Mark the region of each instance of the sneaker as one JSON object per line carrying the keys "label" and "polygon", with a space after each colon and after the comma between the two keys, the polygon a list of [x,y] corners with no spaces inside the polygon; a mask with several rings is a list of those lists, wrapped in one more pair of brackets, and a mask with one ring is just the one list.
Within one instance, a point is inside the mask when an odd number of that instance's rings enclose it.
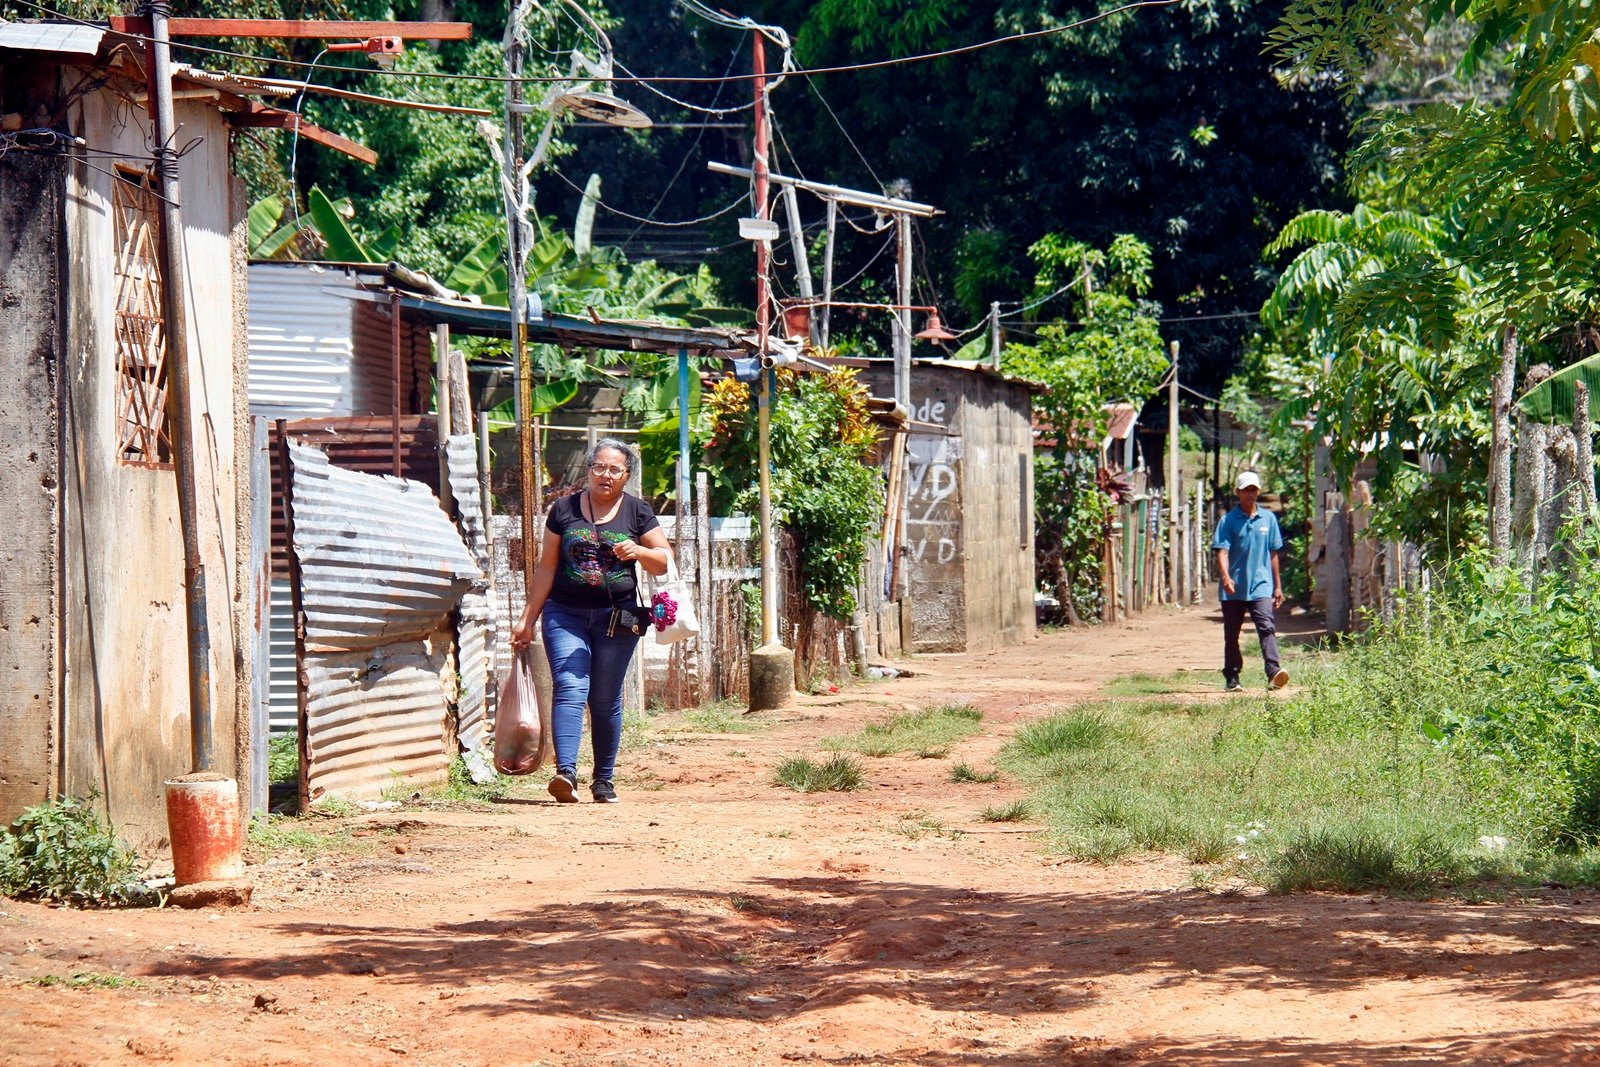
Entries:
{"label": "sneaker", "polygon": [[609,804],[618,803],[619,799],[612,782],[604,779],[597,779],[592,783],[591,792],[595,803]]}
{"label": "sneaker", "polygon": [[1272,677],[1270,681],[1270,688],[1275,689],[1282,689],[1289,683],[1290,679],[1289,673],[1284,669],[1280,668]]}
{"label": "sneaker", "polygon": [[1225,680],[1225,692],[1238,692],[1243,690],[1242,684],[1237,678]]}
{"label": "sneaker", "polygon": [[577,803],[576,788],[576,776],[573,771],[559,770],[548,784],[547,790],[559,803]]}

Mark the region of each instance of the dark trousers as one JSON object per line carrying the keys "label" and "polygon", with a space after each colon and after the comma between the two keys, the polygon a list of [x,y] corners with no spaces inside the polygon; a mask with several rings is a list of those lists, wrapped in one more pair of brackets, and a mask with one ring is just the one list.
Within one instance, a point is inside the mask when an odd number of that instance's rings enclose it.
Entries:
{"label": "dark trousers", "polygon": [[1249,614],[1258,635],[1267,676],[1270,680],[1279,670],[1279,657],[1272,598],[1260,598],[1248,601],[1225,599],[1221,601],[1224,620],[1225,659],[1223,672],[1226,680],[1231,682],[1239,679],[1244,665],[1239,639],[1245,615]]}

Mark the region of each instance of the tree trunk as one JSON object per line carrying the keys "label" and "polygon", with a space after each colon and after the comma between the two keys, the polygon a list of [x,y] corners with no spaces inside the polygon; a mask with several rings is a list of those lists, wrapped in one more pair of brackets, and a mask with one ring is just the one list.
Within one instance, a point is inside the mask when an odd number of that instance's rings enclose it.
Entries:
{"label": "tree trunk", "polygon": [[1490,542],[1492,559],[1498,567],[1508,563],[1511,538],[1511,429],[1510,414],[1518,347],[1515,324],[1506,324],[1503,336],[1500,365],[1493,382],[1492,433],[1489,496]]}
{"label": "tree trunk", "polygon": [[1587,385],[1580,378],[1574,381],[1574,410],[1572,427],[1574,438],[1576,465],[1576,478],[1584,521],[1591,523],[1596,523],[1594,463],[1592,451],[1590,401]]}

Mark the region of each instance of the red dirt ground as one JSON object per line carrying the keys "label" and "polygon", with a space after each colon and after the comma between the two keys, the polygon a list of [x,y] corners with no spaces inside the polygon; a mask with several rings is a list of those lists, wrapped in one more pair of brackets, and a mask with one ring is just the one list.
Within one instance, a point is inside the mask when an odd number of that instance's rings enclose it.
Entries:
{"label": "red dirt ground", "polygon": [[[1188,867],[1174,858],[1101,867],[1062,861],[1026,826],[982,823],[979,811],[1021,795],[1016,786],[948,783],[953,760],[983,767],[1016,726],[1133,671],[1215,670],[1220,635],[1215,615],[1158,611],[1127,627],[1050,634],[991,655],[917,657],[912,677],[861,685],[832,697],[811,697],[762,732],[706,736],[658,730],[623,756],[619,806],[557,806],[542,796],[484,812],[401,811],[362,817],[365,852],[304,859],[290,852],[251,868],[256,898],[248,909],[83,912],[0,902],[0,1064],[491,1064],[612,1065],[919,1064],[1560,1064],[1600,1062],[1600,979],[1595,978],[1600,912],[1594,893],[1555,892],[1493,905],[1317,895],[1214,894],[1188,888]],[[985,710],[984,730],[942,759],[867,759],[869,790],[804,796],[770,785],[772,768],[787,754],[817,754],[816,741],[903,708],[966,700]],[[136,978],[123,987],[40,985],[41,976]]]}

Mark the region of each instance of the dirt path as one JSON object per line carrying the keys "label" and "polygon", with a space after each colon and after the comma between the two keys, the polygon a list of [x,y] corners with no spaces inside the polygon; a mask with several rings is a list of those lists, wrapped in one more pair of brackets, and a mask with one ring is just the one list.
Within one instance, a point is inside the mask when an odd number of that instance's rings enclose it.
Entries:
{"label": "dirt path", "polygon": [[[366,817],[364,855],[274,861],[254,869],[257,899],[250,910],[85,913],[0,902],[0,1064],[124,1063],[705,1065],[826,1064],[1499,1064],[1600,1062],[1600,982],[1595,977],[1600,914],[1594,894],[1563,893],[1494,906],[1323,896],[1212,895],[1187,888],[1187,866],[1172,859],[1094,868],[1047,855],[1029,828],[981,823],[978,811],[1020,795],[1014,785],[950,784],[953,760],[983,766],[1017,725],[1133,671],[1214,670],[1218,625],[1197,612],[1156,614],[1130,627],[1050,634],[995,655],[919,657],[916,674],[809,700],[767,731],[713,736],[659,733],[623,755],[622,804],[610,807],[527,801],[484,812],[407,812]],[[852,794],[799,795],[768,784],[777,761],[897,709],[966,700],[985,710],[984,731],[942,759],[867,760],[870,789]]]}

